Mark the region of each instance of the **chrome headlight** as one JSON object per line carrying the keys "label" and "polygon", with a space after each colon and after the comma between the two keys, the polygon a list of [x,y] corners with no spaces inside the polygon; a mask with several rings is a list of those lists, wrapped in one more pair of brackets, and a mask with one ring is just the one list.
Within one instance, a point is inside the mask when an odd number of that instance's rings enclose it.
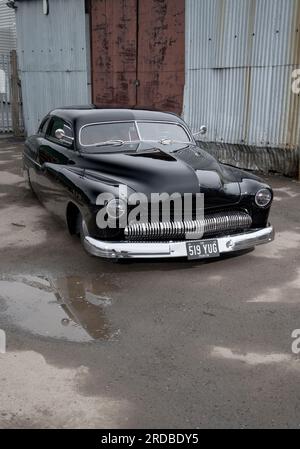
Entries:
{"label": "chrome headlight", "polygon": [[255,202],[257,206],[262,207],[266,207],[271,203],[272,199],[273,198],[272,193],[269,189],[265,188],[258,191],[255,196]]}
{"label": "chrome headlight", "polygon": [[115,219],[117,219],[121,217],[126,213],[127,207],[127,206],[124,200],[116,198],[109,201],[106,206],[106,211],[109,217]]}

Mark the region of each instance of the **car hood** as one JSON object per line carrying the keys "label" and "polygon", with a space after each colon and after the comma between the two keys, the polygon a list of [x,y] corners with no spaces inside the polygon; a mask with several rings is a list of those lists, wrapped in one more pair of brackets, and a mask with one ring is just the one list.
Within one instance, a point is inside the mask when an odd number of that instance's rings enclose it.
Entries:
{"label": "car hood", "polygon": [[204,193],[205,207],[221,206],[239,203],[241,195],[238,172],[227,168],[206,152],[195,145],[168,145],[168,151],[165,145],[152,145],[146,144],[135,146],[131,144],[123,147],[105,148],[100,153],[81,153],[83,160],[83,166],[87,173],[90,171],[99,173],[117,184],[124,184],[137,192],[141,192],[148,196],[152,193],[161,193],[165,192],[169,194],[175,193]]}

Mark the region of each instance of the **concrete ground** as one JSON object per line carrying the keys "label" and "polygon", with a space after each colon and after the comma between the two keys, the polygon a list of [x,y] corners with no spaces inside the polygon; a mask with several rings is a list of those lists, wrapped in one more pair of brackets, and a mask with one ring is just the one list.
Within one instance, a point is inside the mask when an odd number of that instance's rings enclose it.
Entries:
{"label": "concrete ground", "polygon": [[21,159],[22,143],[0,138],[0,271],[0,328],[6,332],[7,352],[0,355],[0,428],[50,427],[69,428],[89,427],[138,428],[233,428],[273,427],[294,428],[300,426],[300,357],[292,353],[292,330],[300,328],[300,184],[289,179],[277,177],[266,178],[275,189],[275,199],[271,219],[277,230],[276,242],[241,256],[209,262],[166,261],[136,262],[125,265],[90,257],[85,253],[77,239],[70,236],[25,189],[21,175]]}

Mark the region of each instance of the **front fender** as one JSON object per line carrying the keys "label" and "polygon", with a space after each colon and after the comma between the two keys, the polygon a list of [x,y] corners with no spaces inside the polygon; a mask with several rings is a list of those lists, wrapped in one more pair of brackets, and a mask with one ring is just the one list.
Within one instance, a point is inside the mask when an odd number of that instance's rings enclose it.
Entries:
{"label": "front fender", "polygon": [[[97,205],[97,199],[100,193],[108,193],[114,196],[118,196],[119,192],[119,186],[107,179],[106,183],[100,176],[94,177],[83,169],[75,167],[65,166],[48,163],[44,163],[44,170],[46,175],[55,178],[55,182],[63,188],[59,189],[65,191],[64,199],[65,205],[64,203],[65,218],[67,209],[70,202],[77,206],[86,223],[90,235],[96,237],[105,237],[102,230],[97,227],[96,220],[97,213],[102,206]],[[132,192],[128,189],[129,194]]]}

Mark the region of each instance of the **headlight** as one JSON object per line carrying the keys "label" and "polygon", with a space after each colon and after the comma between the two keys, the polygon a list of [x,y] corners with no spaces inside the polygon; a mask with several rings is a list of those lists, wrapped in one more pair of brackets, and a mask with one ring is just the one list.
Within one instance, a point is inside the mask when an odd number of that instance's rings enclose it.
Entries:
{"label": "headlight", "polygon": [[262,207],[266,207],[271,203],[272,199],[272,192],[268,189],[262,189],[258,191],[255,196],[255,202],[257,206]]}
{"label": "headlight", "polygon": [[109,217],[112,218],[117,219],[121,217],[125,214],[127,208],[126,205],[125,201],[124,201],[121,199],[113,199],[109,201],[106,206],[106,210]]}

